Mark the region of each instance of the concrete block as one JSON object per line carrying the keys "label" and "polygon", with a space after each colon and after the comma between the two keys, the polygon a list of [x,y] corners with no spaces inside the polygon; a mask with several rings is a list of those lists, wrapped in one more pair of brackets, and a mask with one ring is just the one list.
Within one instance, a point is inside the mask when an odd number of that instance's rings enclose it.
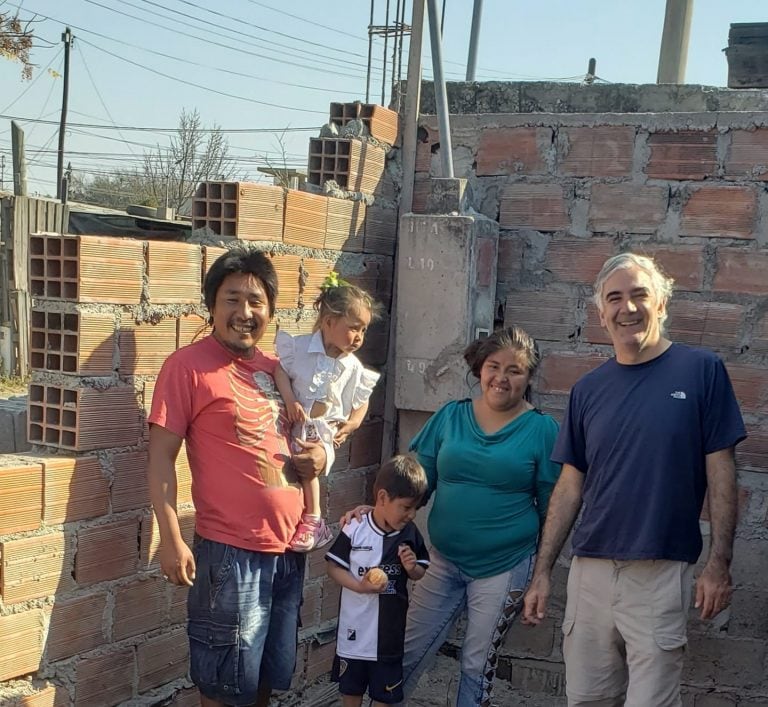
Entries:
{"label": "concrete block", "polygon": [[0,495],[0,535],[19,533],[24,531],[35,530],[40,526],[42,515],[43,481],[43,466],[33,460],[9,457],[6,463],[0,456],[0,487],[3,491]]}
{"label": "concrete block", "polygon": [[569,393],[573,385],[584,375],[595,368],[606,360],[608,356],[577,354],[557,354],[553,353],[545,356],[536,375],[537,382],[536,387],[539,392],[554,393]]}
{"label": "concrete block", "polygon": [[742,412],[759,414],[763,412],[768,404],[768,369],[759,366],[727,363],[727,367],[735,393],[740,405]]}
{"label": "concrete block", "polygon": [[51,533],[44,535],[8,540],[0,544],[1,557],[0,561],[1,577],[0,588],[4,604],[17,603],[74,589],[75,585],[72,576],[74,552],[73,537],[61,533]]}
{"label": "concrete block", "polygon": [[549,128],[519,127],[486,128],[481,133],[477,150],[477,161],[476,172],[477,176],[507,175],[515,174],[538,175],[546,174],[547,168],[543,153],[551,144],[553,131]]}
{"label": "concrete block", "polygon": [[566,203],[563,187],[558,184],[531,184],[515,183],[507,186],[502,192],[499,207],[499,226],[504,229],[527,229],[545,232],[567,230],[571,224]]}
{"label": "concrete block", "polygon": [[189,652],[189,643],[184,626],[142,642],[137,648],[137,665],[139,681],[139,691],[143,692],[184,677],[187,673]]}
{"label": "concrete block", "polygon": [[586,127],[560,128],[557,138],[560,174],[571,176],[620,177],[630,176],[634,149],[635,129],[630,126],[596,126]]}
{"label": "concrete block", "polygon": [[321,195],[289,190],[287,194],[285,207],[284,242],[311,248],[322,248],[324,244],[328,209],[328,197]]}
{"label": "concrete block", "polygon": [[575,337],[577,332],[578,300],[559,292],[545,291],[524,291],[514,290],[507,298],[504,313],[504,327],[518,325],[537,340],[566,341]]}
{"label": "concrete block", "polygon": [[56,661],[94,649],[104,644],[107,638],[104,633],[104,623],[107,601],[107,591],[92,592],[75,598],[56,601],[51,612],[51,617],[46,649],[46,660]]}
{"label": "concrete block", "polygon": [[119,587],[115,592],[112,629],[113,633],[112,637],[116,641],[154,630],[163,624],[168,602],[165,581],[160,577],[150,577],[141,579]]}
{"label": "concrete block", "polygon": [[740,346],[740,333],[746,307],[741,305],[716,302],[707,302],[673,299],[669,306],[669,317],[667,328],[673,341],[698,346],[704,346],[720,350],[738,350]]}
{"label": "concrete block", "polygon": [[33,673],[38,669],[42,656],[44,641],[44,617],[42,609],[34,609],[0,617],[0,635],[4,647],[0,657],[0,680],[3,681]]}
{"label": "concrete block", "polygon": [[705,254],[702,246],[685,246],[681,245],[669,246],[660,246],[649,243],[644,243],[633,246],[632,250],[641,254],[647,255],[655,259],[667,275],[673,278],[675,282],[675,290],[700,291],[704,286]]}
{"label": "concrete block", "polygon": [[429,181],[431,189],[426,203],[426,214],[441,214],[462,213],[466,212],[466,194],[467,180],[456,178],[434,178]]}
{"label": "concrete block", "polygon": [[681,130],[667,133],[654,133],[649,136],[648,143],[651,154],[644,172],[652,179],[699,180],[715,176],[717,172],[717,131],[691,131]]}
{"label": "concrete block", "polygon": [[727,292],[751,294],[762,296],[765,294],[768,277],[768,254],[759,252],[747,251],[735,248],[720,248],[717,252],[717,266],[713,286],[713,290],[717,292]]}
{"label": "concrete block", "polygon": [[[464,348],[478,336],[493,330],[498,236],[497,224],[481,217],[405,215],[401,221],[398,267],[397,337],[395,398],[397,407],[412,410],[434,410],[447,400],[466,396],[468,392],[462,355]],[[446,326],[445,311],[451,311],[451,326]]]}
{"label": "concrete block", "polygon": [[30,236],[30,292],[35,297],[68,301],[125,304],[139,304],[141,299],[144,267],[144,242],[132,239],[44,234]]}
{"label": "concrete block", "polygon": [[29,440],[34,443],[78,451],[85,451],[138,444],[142,437],[142,422],[137,394],[133,386],[121,385],[103,389],[88,387],[66,387],[44,384],[32,384],[30,388],[28,424]]}
{"label": "concrete block", "polygon": [[593,232],[606,233],[655,233],[664,220],[667,212],[669,192],[665,187],[631,185],[625,184],[595,184],[592,188],[589,210],[588,225]]}
{"label": "concrete block", "polygon": [[132,698],[136,666],[133,646],[113,651],[107,654],[81,658],[75,665],[76,703],[80,707],[101,707],[120,704]]}
{"label": "concrete block", "polygon": [[138,556],[137,537],[139,537],[139,524],[137,518],[110,522],[104,525],[80,529],[77,534],[77,552],[75,560],[75,580],[82,586],[130,575],[138,569]]}
{"label": "concrete block", "polygon": [[756,179],[762,181],[768,180],[768,128],[758,128],[754,130],[733,130],[729,131],[730,143],[725,163],[725,174],[727,178],[739,178]]}
{"label": "concrete block", "polygon": [[746,639],[733,639],[691,634],[688,643],[689,647],[683,672],[683,682],[705,686],[716,686],[720,688],[755,688],[763,682],[764,674],[763,668],[766,652],[765,641]]}
{"label": "concrete block", "polygon": [[591,286],[606,259],[615,253],[614,240],[602,238],[592,238],[588,240],[569,238],[563,238],[551,241],[547,249],[544,262],[545,269],[559,281],[581,283]]}
{"label": "concrete block", "polygon": [[8,454],[24,452],[32,448],[27,439],[27,402],[25,397],[18,396],[13,398],[0,399],[0,454]]}
{"label": "concrete block", "polygon": [[707,186],[694,190],[683,207],[679,232],[681,236],[700,236],[751,239],[755,238],[755,226],[757,211],[757,193],[750,187]]}
{"label": "concrete block", "polygon": [[32,369],[71,374],[94,376],[110,376],[114,369],[115,331],[115,318],[113,314],[85,312],[76,312],[64,313],[40,310],[33,310],[31,315],[30,358]]}
{"label": "concrete block", "polygon": [[147,292],[149,301],[153,304],[199,304],[201,300],[202,254],[199,245],[186,243],[154,241],[149,241],[147,245]]}

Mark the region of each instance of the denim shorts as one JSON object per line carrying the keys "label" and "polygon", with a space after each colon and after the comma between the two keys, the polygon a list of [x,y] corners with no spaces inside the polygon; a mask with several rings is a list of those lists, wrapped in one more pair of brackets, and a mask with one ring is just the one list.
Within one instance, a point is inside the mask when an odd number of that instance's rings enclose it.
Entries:
{"label": "denim shorts", "polygon": [[290,687],[296,661],[297,637],[306,555],[289,552],[282,554],[264,553],[242,549],[196,536],[193,549],[196,565],[196,577],[188,597],[188,633],[190,645],[190,676],[204,696],[234,706],[249,705],[255,702],[260,681],[274,689],[286,690]]}

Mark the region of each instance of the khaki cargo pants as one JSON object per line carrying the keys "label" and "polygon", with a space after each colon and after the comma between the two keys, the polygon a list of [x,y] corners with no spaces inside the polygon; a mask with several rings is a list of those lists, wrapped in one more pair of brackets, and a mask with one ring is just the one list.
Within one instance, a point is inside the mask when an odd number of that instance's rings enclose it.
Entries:
{"label": "khaki cargo pants", "polygon": [[574,556],[568,580],[566,609],[563,625],[566,672],[566,691],[569,707],[681,707],[680,684],[686,638],[687,616],[693,589],[693,565],[683,562],[660,560],[619,561]]}

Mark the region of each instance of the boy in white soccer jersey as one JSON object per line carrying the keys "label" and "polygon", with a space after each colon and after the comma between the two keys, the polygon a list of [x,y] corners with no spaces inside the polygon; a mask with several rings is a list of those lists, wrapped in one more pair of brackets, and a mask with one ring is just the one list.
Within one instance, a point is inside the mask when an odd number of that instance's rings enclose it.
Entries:
{"label": "boy in white soccer jersey", "polygon": [[360,707],[366,688],[375,706],[403,702],[402,679],[402,661],[408,598],[407,581],[421,579],[429,564],[429,555],[422,536],[412,521],[427,487],[426,474],[414,455],[397,455],[380,468],[374,484],[375,504],[369,512],[345,525],[326,555],[328,575],[342,586],[336,652],[331,679],[339,684],[343,707]]}

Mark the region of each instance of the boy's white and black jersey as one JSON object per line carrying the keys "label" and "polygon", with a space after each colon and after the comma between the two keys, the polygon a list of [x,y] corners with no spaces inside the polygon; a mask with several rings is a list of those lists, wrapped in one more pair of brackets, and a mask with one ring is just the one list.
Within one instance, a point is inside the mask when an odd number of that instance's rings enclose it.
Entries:
{"label": "boy's white and black jersey", "polygon": [[350,571],[356,579],[361,579],[370,568],[378,567],[388,575],[388,586],[382,594],[361,594],[342,587],[336,651],[340,657],[367,660],[393,660],[402,659],[406,617],[408,606],[407,574],[398,556],[398,547],[403,544],[409,545],[417,557],[417,563],[425,567],[429,566],[429,555],[423,538],[413,522],[408,523],[402,530],[387,533],[375,524],[372,513],[368,513],[359,521],[353,520],[344,527],[326,555],[326,559]]}

